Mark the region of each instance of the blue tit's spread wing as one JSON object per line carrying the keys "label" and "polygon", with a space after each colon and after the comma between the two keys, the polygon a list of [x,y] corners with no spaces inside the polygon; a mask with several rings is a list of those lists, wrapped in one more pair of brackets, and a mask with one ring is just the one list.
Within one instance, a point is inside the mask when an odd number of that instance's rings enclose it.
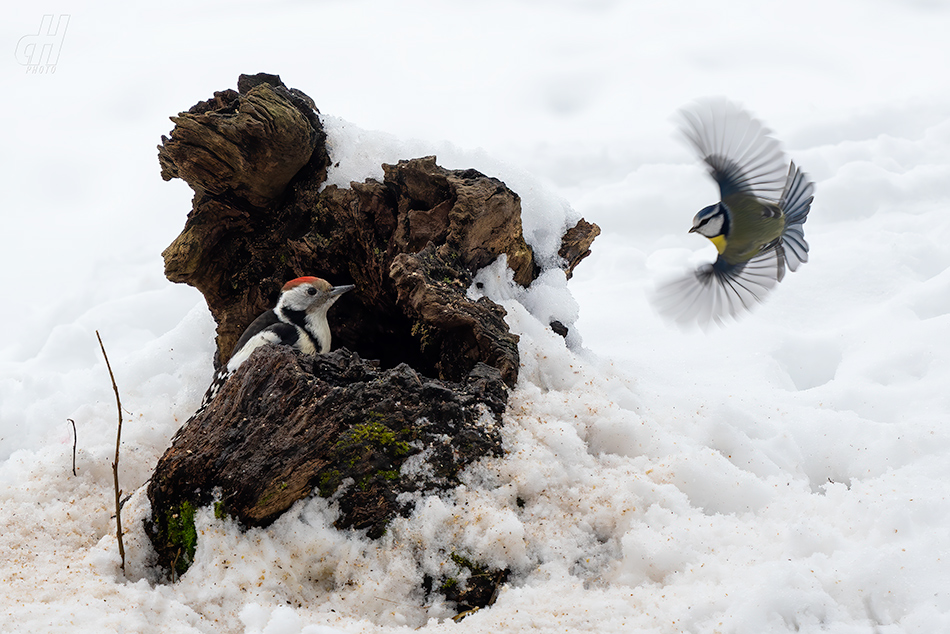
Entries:
{"label": "blue tit's spread wing", "polygon": [[769,136],[770,131],[748,113],[729,101],[718,99],[700,102],[681,112],[683,123],[680,129],[708,167],[710,173],[719,185],[722,199],[738,194],[751,195],[765,201],[778,202],[786,181],[786,160],[777,140]]}
{"label": "blue tit's spread wing", "polygon": [[651,298],[659,313],[683,326],[695,325],[706,327],[712,323],[721,324],[727,319],[749,310],[764,299],[768,292],[784,274],[784,263],[779,248],[767,248],[747,262],[738,265],[730,264],[720,257],[715,263],[702,265],[693,272],[660,286]]}
{"label": "blue tit's spread wing", "polygon": [[814,195],[814,185],[800,169],[792,161],[790,165],[785,187],[780,204],[785,216],[785,228],[781,238],[786,264],[790,270],[796,271],[799,265],[808,260],[808,244],[804,236],[803,225],[807,218]]}

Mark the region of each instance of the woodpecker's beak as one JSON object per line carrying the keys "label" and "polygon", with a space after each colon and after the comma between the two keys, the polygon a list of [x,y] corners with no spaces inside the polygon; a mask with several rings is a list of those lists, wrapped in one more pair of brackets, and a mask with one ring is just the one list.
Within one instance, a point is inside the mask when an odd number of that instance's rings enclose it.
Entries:
{"label": "woodpecker's beak", "polygon": [[356,287],[353,285],[342,285],[332,287],[329,293],[330,297],[336,297]]}

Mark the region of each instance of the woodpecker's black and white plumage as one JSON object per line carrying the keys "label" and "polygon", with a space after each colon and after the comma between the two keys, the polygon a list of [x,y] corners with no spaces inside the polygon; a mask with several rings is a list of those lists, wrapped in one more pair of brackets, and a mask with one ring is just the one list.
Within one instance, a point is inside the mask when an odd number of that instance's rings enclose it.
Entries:
{"label": "woodpecker's black and white plumage", "polygon": [[276,306],[257,317],[246,329],[236,344],[230,358],[225,366],[218,370],[195,415],[201,412],[210,404],[226,381],[251,354],[258,347],[268,344],[289,345],[307,354],[327,353],[330,349],[331,335],[326,312],[343,293],[353,289],[354,285],[332,286],[325,280],[315,277],[300,277],[286,283],[283,287]]}

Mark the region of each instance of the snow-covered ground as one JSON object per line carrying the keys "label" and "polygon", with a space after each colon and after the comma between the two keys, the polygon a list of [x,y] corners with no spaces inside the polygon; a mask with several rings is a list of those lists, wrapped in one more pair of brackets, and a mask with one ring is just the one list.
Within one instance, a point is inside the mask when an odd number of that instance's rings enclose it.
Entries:
{"label": "snow-covered ground", "polygon": [[[0,157],[4,201],[0,278],[7,308],[0,319],[0,535],[0,632],[409,632],[939,632],[950,631],[950,88],[950,8],[939,0],[760,3],[490,0],[482,3],[341,1],[170,3],[144,8],[116,2],[20,3],[0,9],[4,136]],[[210,380],[213,324],[196,290],[166,282],[160,254],[182,227],[192,193],[182,181],[162,182],[155,147],[172,126],[167,117],[235,83],[238,73],[272,72],[311,95],[326,118],[340,182],[372,175],[379,162],[435,153],[446,167],[474,167],[501,178],[524,197],[526,234],[542,252],[551,247],[551,229],[581,215],[604,230],[571,282],[551,271],[526,292],[512,289],[498,265],[482,272],[488,293],[506,306],[511,328],[521,335],[522,374],[505,419],[506,458],[481,463],[453,496],[421,501],[414,517],[396,521],[379,542],[331,528],[335,510],[319,498],[300,504],[268,529],[244,532],[201,511],[198,561],[177,585],[154,584],[146,564],[149,548],[141,526],[148,502],[138,490],[123,509],[129,574],[119,573],[111,500],[116,405],[94,333],[98,329],[109,352],[125,410],[120,474],[126,492],[137,491]],[[715,256],[708,242],[686,233],[694,211],[715,201],[716,189],[687,147],[675,138],[672,114],[705,94],[739,100],[767,123],[818,187],[806,230],[812,260],[775,289],[767,303],[735,324],[707,332],[684,332],[660,320],[646,300],[654,281],[676,266]],[[439,549],[461,551],[514,571],[494,606],[454,623],[446,606],[428,603],[415,591]],[[71,16],[54,74],[29,74],[21,64],[23,37],[37,33],[44,14]],[[575,350],[543,326],[552,315],[574,326]],[[77,476],[72,476],[73,431],[68,419],[77,422]]]}

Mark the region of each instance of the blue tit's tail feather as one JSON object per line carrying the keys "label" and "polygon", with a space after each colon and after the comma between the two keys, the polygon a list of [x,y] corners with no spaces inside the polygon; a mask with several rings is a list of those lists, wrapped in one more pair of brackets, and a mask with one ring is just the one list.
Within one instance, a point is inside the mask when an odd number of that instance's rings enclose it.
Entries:
{"label": "blue tit's tail feather", "polygon": [[786,183],[785,160],[779,142],[769,135],[770,131],[748,113],[731,102],[721,99],[701,101],[691,109],[680,112],[685,124],[681,128],[683,133],[709,167],[709,172],[719,185],[722,198],[738,193],[746,193],[767,201],[777,202]]}
{"label": "blue tit's tail feather", "polygon": [[784,252],[786,264],[790,270],[796,271],[800,264],[808,261],[808,244],[804,237],[803,225],[807,218],[814,195],[814,185],[792,161],[789,168],[785,187],[780,204],[785,216],[785,228],[781,237],[781,246]]}
{"label": "blue tit's tail feather", "polygon": [[659,312],[683,326],[696,325],[704,328],[712,323],[720,324],[742,312],[750,310],[763,299],[784,273],[784,265],[780,247],[777,242],[745,263],[732,266],[720,257],[714,263],[703,265],[687,275],[660,286],[654,294],[653,302]]}

